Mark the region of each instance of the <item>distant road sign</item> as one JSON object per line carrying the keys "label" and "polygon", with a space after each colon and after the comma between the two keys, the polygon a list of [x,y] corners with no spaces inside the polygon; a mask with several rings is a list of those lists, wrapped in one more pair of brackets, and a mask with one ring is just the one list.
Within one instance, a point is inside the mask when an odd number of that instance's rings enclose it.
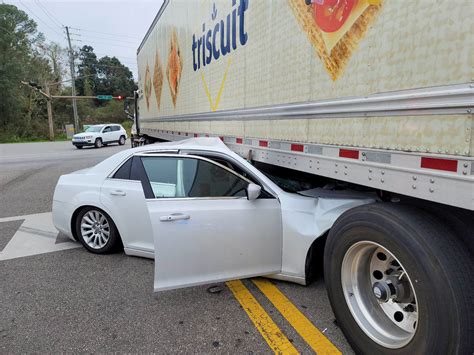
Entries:
{"label": "distant road sign", "polygon": [[99,100],[112,100],[113,98],[113,96],[111,95],[98,95],[95,97]]}

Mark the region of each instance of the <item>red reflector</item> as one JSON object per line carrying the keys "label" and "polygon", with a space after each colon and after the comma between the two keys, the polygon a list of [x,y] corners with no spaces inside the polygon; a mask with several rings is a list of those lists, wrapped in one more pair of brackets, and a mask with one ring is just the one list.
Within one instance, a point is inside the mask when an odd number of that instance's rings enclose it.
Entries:
{"label": "red reflector", "polygon": [[259,146],[264,147],[268,147],[268,141],[264,141],[260,140],[259,142]]}
{"label": "red reflector", "polygon": [[359,151],[355,150],[340,149],[339,152],[339,157],[354,159],[359,159]]}
{"label": "red reflector", "polygon": [[198,134],[194,133],[194,137],[198,137]]}
{"label": "red reflector", "polygon": [[238,144],[242,144],[243,141],[242,138],[236,138],[236,143]]}
{"label": "red reflector", "polygon": [[457,160],[446,159],[436,158],[426,157],[422,157],[421,160],[421,167],[423,168],[448,171],[455,172],[457,172],[457,168],[458,162]]}
{"label": "red reflector", "polygon": [[224,137],[222,136],[219,137],[221,141],[224,141]]}
{"label": "red reflector", "polygon": [[304,150],[304,145],[300,144],[291,144],[291,150],[294,151],[303,152]]}

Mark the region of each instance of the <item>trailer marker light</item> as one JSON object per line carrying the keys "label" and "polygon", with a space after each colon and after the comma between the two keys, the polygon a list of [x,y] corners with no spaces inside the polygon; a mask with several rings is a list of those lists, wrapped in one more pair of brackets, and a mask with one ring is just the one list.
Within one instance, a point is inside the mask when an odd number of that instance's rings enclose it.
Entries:
{"label": "trailer marker light", "polygon": [[242,138],[236,138],[236,143],[238,144],[242,144],[243,141]]}
{"label": "trailer marker light", "polygon": [[259,146],[264,147],[268,147],[268,141],[259,140],[261,141],[259,141]]}
{"label": "trailer marker light", "polygon": [[447,159],[437,158],[425,157],[421,157],[421,168],[431,169],[438,170],[457,172],[458,161],[457,160]]}
{"label": "trailer marker light", "polygon": [[302,144],[291,144],[291,151],[295,151],[302,152],[304,151],[304,145]]}
{"label": "trailer marker light", "polygon": [[220,140],[224,142],[224,137],[222,136],[218,137],[220,138]]}
{"label": "trailer marker light", "polygon": [[346,158],[355,159],[359,159],[359,152],[358,150],[340,149],[339,150],[339,157]]}

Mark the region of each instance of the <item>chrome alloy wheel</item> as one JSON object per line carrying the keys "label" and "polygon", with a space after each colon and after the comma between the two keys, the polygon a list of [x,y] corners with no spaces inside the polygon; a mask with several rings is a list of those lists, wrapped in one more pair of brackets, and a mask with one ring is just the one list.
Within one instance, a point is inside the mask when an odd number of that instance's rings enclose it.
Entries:
{"label": "chrome alloy wheel", "polygon": [[409,343],[416,333],[418,321],[418,305],[414,288],[409,276],[401,264],[391,252],[377,243],[366,241],[361,241],[351,246],[347,251],[344,257],[341,270],[341,277],[342,287],[346,301],[353,317],[364,332],[374,341],[382,346],[393,349],[400,348]]}
{"label": "chrome alloy wheel", "polygon": [[81,234],[84,241],[88,246],[94,249],[100,249],[104,247],[109,240],[110,234],[110,227],[109,223],[107,219],[103,213],[97,210],[90,210],[82,217],[80,226],[81,230]]}

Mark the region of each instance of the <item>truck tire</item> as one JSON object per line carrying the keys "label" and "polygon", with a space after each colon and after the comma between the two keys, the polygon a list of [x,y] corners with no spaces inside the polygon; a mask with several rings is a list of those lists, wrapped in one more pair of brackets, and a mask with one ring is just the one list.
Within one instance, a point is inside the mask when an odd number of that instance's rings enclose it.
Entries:
{"label": "truck tire", "polygon": [[325,249],[324,262],[324,275],[330,301],[338,323],[356,353],[371,354],[467,354],[473,352],[474,290],[471,275],[474,265],[469,251],[451,230],[431,215],[411,206],[375,203],[349,210],[340,216],[329,233]]}

